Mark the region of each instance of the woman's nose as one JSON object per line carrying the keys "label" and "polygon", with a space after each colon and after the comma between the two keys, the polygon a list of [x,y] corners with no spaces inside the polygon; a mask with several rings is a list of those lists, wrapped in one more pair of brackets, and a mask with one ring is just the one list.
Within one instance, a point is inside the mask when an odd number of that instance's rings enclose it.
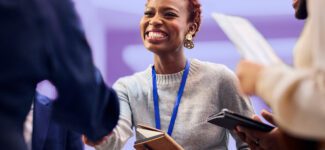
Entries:
{"label": "woman's nose", "polygon": [[158,16],[160,15],[156,15],[150,19],[149,24],[155,26],[161,25],[162,23],[162,21],[160,17]]}

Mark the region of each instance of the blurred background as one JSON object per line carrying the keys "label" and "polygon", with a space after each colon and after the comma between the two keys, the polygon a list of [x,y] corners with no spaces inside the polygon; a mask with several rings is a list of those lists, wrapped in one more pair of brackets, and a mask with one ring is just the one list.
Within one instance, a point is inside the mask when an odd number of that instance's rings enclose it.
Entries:
{"label": "blurred background", "polygon": [[[139,22],[143,14],[146,0],[75,0],[75,5],[82,21],[88,39],[93,50],[93,55],[95,63],[99,67],[103,74],[106,82],[111,85],[120,77],[133,74],[135,72],[143,70],[153,63],[153,59],[152,54],[143,47],[140,35],[139,26]],[[272,46],[277,54],[288,64],[292,64],[292,50],[303,26],[304,21],[299,21],[294,18],[292,4],[291,0],[201,0],[203,15],[202,25],[200,31],[195,39],[195,48],[191,50],[186,50],[187,58],[197,58],[201,60],[224,64],[233,70],[240,58],[239,54],[216,23],[211,17],[211,13],[216,12],[245,17],[251,21],[254,25],[264,36]],[[264,108],[268,109],[266,105],[256,97],[252,97],[252,102],[257,115]],[[133,146],[134,138],[131,138],[123,150],[132,150]],[[230,140],[229,149],[235,149],[232,139]],[[90,147],[86,147],[87,150],[94,150]]]}

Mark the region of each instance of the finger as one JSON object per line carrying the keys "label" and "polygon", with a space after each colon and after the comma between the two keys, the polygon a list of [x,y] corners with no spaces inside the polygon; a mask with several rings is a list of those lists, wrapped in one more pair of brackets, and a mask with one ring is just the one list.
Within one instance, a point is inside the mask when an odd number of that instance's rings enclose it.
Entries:
{"label": "finger", "polygon": [[273,114],[263,109],[261,113],[261,115],[264,117],[262,118],[266,118],[264,119],[266,120],[270,123],[274,125],[276,125],[276,123],[274,119]]}
{"label": "finger", "polygon": [[90,146],[94,146],[94,143],[90,142],[86,136],[82,135],[82,139],[83,143]]}
{"label": "finger", "polygon": [[86,144],[90,146],[95,147],[96,145],[100,145],[101,144],[107,140],[108,136],[103,137],[103,138],[98,141],[93,141],[89,140],[86,136],[83,135],[82,137],[82,141]]}
{"label": "finger", "polygon": [[234,131],[237,135],[242,141],[246,142],[246,138],[244,137],[246,137],[244,133],[243,132],[235,131],[237,130]]}
{"label": "finger", "polygon": [[257,139],[263,139],[266,135],[268,133],[263,132],[253,129],[240,126],[239,127],[239,132],[243,132],[245,135],[246,141],[250,140],[255,141]]}
{"label": "finger", "polygon": [[86,136],[84,135],[82,135],[82,142],[85,144],[89,143],[88,142],[88,140]]}
{"label": "finger", "polygon": [[254,132],[256,131],[240,126],[238,127],[238,131],[244,134],[245,136],[245,140],[246,142],[253,141],[256,139],[255,133]]}
{"label": "finger", "polygon": [[236,126],[236,129],[235,127],[234,131],[242,141],[246,142],[246,137],[245,133],[239,131],[238,128],[240,126]]}
{"label": "finger", "polygon": [[260,118],[255,114],[252,116],[252,120],[253,119],[257,121],[262,122]]}

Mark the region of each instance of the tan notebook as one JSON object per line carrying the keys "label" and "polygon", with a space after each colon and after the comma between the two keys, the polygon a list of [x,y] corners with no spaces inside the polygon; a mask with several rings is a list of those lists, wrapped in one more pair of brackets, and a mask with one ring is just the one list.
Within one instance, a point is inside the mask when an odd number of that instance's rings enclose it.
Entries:
{"label": "tan notebook", "polygon": [[171,138],[166,132],[150,127],[143,125],[138,125],[136,131],[137,137],[138,135],[138,139],[135,143],[134,148],[137,150],[184,150],[180,145],[176,143],[176,141]]}

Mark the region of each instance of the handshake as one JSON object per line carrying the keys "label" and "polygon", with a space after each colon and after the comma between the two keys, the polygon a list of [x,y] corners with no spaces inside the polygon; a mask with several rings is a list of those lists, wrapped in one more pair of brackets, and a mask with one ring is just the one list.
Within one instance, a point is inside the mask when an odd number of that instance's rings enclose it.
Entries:
{"label": "handshake", "polygon": [[95,146],[103,144],[104,142],[108,140],[109,136],[113,133],[108,134],[107,136],[105,136],[99,140],[95,141],[93,141],[88,138],[84,135],[82,135],[82,139],[83,143],[93,147],[95,147]]}

